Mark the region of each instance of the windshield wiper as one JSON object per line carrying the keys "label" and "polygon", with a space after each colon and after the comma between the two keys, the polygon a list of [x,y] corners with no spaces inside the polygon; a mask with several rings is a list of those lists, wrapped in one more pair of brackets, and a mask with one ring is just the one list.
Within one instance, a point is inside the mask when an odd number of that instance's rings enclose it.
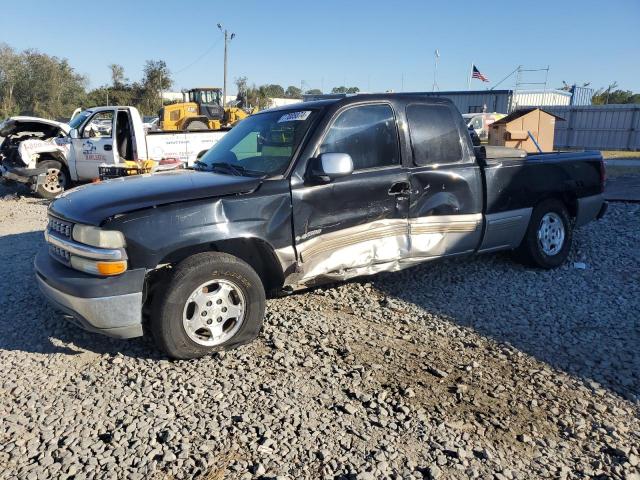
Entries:
{"label": "windshield wiper", "polygon": [[195,169],[199,170],[204,170],[207,166],[208,168],[208,164],[199,160],[196,160],[193,165],[195,166],[193,167],[200,167]]}
{"label": "windshield wiper", "polygon": [[246,170],[244,167],[226,162],[218,162],[210,165],[211,170],[215,170],[217,168],[221,168],[231,172],[233,175],[240,176],[246,176]]}

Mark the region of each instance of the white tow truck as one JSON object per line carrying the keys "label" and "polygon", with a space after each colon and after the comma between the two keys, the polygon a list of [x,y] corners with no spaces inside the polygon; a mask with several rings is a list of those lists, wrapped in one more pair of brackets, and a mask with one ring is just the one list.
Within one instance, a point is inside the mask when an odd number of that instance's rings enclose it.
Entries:
{"label": "white tow truck", "polygon": [[140,114],[136,108],[125,106],[105,106],[87,109],[74,116],[68,124],[35,117],[18,116],[9,118],[0,124],[0,137],[4,137],[0,150],[0,177],[6,180],[29,184],[39,196],[52,199],[73,183],[87,182],[98,178],[100,166],[118,165],[130,160],[152,160],[160,162],[166,159],[177,159],[189,166],[205,152],[221,139],[226,131],[191,131],[181,132],[145,131]]}

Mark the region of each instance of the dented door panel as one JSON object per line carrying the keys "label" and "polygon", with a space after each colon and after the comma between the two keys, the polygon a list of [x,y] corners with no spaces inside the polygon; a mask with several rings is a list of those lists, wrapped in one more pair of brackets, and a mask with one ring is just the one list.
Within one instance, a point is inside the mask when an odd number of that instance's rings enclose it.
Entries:
{"label": "dented door panel", "polygon": [[426,167],[414,168],[411,172],[412,194],[409,218],[411,241],[411,256],[444,256],[471,252],[476,249],[481,240],[482,230],[482,184],[479,167],[473,163],[464,165],[447,165],[440,168]]}
{"label": "dented door panel", "polygon": [[348,271],[376,264],[396,261],[408,255],[408,199],[392,195],[389,191],[395,184],[408,183],[408,174],[401,166],[363,172],[359,172],[323,185],[302,185],[292,189],[292,196],[295,244],[300,263],[300,275],[297,282],[306,283],[318,277],[335,278],[348,278]]}

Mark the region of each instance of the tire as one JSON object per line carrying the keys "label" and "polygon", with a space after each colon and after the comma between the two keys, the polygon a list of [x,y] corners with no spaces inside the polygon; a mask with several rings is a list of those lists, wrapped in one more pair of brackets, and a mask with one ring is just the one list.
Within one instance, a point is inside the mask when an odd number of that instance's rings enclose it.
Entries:
{"label": "tire", "polygon": [[556,268],[565,262],[570,252],[573,232],[573,225],[566,207],[560,200],[550,199],[541,202],[534,209],[524,239],[515,253],[517,258],[522,262],[528,265],[545,269]]}
{"label": "tire", "polygon": [[41,197],[47,199],[54,199],[67,188],[69,187],[70,183],[69,175],[62,163],[56,160],[44,160],[37,164],[37,168],[47,168],[47,178],[44,184],[37,185],[36,194]]}
{"label": "tire", "polygon": [[156,343],[169,357],[176,359],[189,359],[198,358],[215,351],[231,349],[250,342],[257,337],[262,327],[265,305],[265,291],[259,276],[247,263],[229,254],[214,252],[192,255],[177,266],[169,279],[155,296],[149,327]]}

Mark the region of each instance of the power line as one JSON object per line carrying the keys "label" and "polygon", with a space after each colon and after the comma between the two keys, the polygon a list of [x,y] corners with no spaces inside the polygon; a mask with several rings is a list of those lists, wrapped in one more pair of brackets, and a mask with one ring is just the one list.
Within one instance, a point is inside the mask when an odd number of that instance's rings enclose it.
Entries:
{"label": "power line", "polygon": [[223,37],[220,37],[195,60],[186,66],[180,69],[173,72],[174,75],[177,74],[181,73],[186,70],[190,68],[201,60],[217,46],[223,39]]}

